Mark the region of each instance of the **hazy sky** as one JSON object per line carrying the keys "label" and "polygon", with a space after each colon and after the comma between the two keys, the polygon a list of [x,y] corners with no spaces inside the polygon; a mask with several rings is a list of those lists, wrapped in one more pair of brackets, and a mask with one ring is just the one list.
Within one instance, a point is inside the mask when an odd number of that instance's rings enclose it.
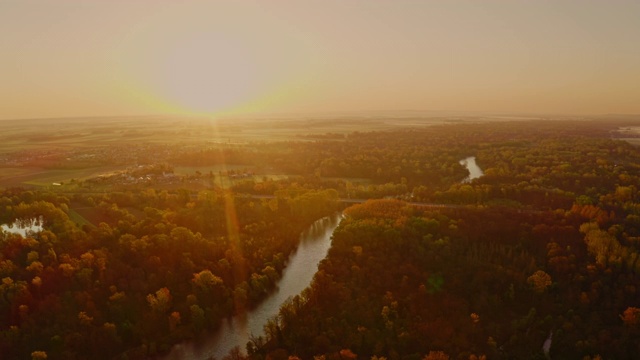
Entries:
{"label": "hazy sky", "polygon": [[259,112],[324,112],[398,110],[443,110],[594,114],[599,113],[640,113],[640,0],[585,0],[468,0],[413,1],[403,0],[232,1],[90,0],[0,0],[0,119],[14,118],[177,113],[229,114]]}

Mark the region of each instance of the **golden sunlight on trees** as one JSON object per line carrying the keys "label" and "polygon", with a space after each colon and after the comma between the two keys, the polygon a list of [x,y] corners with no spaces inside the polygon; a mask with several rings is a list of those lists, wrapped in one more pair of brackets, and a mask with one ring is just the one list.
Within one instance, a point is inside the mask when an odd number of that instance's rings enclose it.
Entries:
{"label": "golden sunlight on trees", "polygon": [[598,353],[597,355],[591,356],[587,355],[582,358],[582,360],[603,360],[602,355],[601,357]]}
{"label": "golden sunlight on trees", "polygon": [[213,286],[218,285],[223,283],[223,281],[220,277],[216,276],[209,270],[204,270],[200,272],[195,274],[192,281],[196,287],[204,291],[210,291]]}
{"label": "golden sunlight on trees", "polygon": [[536,293],[543,293],[552,283],[551,276],[542,270],[539,270],[527,278],[527,282],[531,285]]}
{"label": "golden sunlight on trees", "polygon": [[487,359],[486,355],[480,355],[480,356],[473,354],[472,353],[469,357],[469,360],[487,360]]}
{"label": "golden sunlight on trees", "polygon": [[171,307],[172,297],[169,290],[165,287],[160,289],[154,294],[147,295],[147,300],[152,310],[158,313],[166,313],[169,309]]}
{"label": "golden sunlight on trees", "polygon": [[339,351],[340,359],[345,360],[353,360],[357,359],[357,355],[354,353],[349,349],[343,349]]}
{"label": "golden sunlight on trees", "polygon": [[169,315],[169,326],[171,331],[175,330],[177,326],[181,323],[181,316],[179,312],[175,311]]}
{"label": "golden sunlight on trees", "polygon": [[613,235],[603,230],[599,229],[598,225],[593,223],[587,223],[580,226],[580,231],[585,233],[585,240],[589,253],[595,256],[597,263],[606,266],[611,263],[621,263],[623,250],[622,246]]}
{"label": "golden sunlight on trees", "polygon": [[448,355],[442,351],[430,351],[424,358],[423,356],[423,360],[448,360],[450,359],[449,355]]}
{"label": "golden sunlight on trees", "polygon": [[[611,137],[610,125],[582,127],[575,122],[521,122],[517,126],[492,124],[438,125],[421,130],[360,133],[324,140],[272,144],[234,145],[211,164],[233,158],[250,168],[261,166],[288,176],[279,180],[237,172],[216,176],[230,179],[230,187],[216,188],[211,177],[180,178],[158,174],[153,180],[172,187],[151,189],[149,183],[124,185],[125,177],[77,188],[83,193],[12,189],[0,190],[1,224],[23,217],[44,215],[46,230],[31,238],[0,232],[0,358],[27,359],[42,351],[51,359],[104,357],[139,359],[164,355],[174,344],[216,331],[223,319],[256,307],[269,294],[278,290],[287,261],[301,243],[300,234],[313,222],[362,199],[371,199],[347,209],[310,286],[283,308],[262,339],[256,340],[246,359],[349,359],[399,359],[444,358],[469,359],[542,357],[541,346],[553,331],[552,358],[580,358],[600,353],[604,359],[633,358],[640,352],[638,294],[640,290],[640,204],[638,200],[640,149]],[[135,151],[149,161],[175,152],[177,160],[208,158],[196,148],[150,151],[145,145]],[[458,184],[467,174],[458,159],[473,154],[486,174],[468,183]]]}
{"label": "golden sunlight on trees", "polygon": [[471,320],[473,324],[478,324],[480,321],[480,316],[478,314],[474,313],[473,312],[470,316]]}
{"label": "golden sunlight on trees", "polygon": [[620,317],[625,325],[631,328],[638,328],[640,325],[640,308],[634,307],[628,307],[623,313]]}
{"label": "golden sunlight on trees", "polygon": [[46,360],[48,357],[46,352],[44,351],[35,351],[31,353],[31,359],[34,360]]}
{"label": "golden sunlight on trees", "polygon": [[78,313],[78,318],[81,324],[86,325],[90,325],[94,319],[93,318],[93,317],[87,315],[86,312],[82,311]]}

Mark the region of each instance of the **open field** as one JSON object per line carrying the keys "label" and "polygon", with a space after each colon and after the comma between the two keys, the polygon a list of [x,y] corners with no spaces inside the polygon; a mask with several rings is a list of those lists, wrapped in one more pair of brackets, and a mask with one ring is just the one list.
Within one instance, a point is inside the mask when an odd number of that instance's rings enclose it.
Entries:
{"label": "open field", "polygon": [[[382,130],[402,126],[427,126],[445,121],[439,120],[410,118],[390,121],[386,119],[359,118],[347,119],[276,119],[242,120],[232,119],[216,121],[205,119],[183,119],[164,117],[97,117],[91,118],[6,120],[0,122],[0,187],[21,186],[42,188],[51,187],[58,183],[68,184],[72,179],[83,180],[120,170],[137,163],[128,159],[121,159],[122,165],[97,160],[94,154],[108,148],[121,148],[124,157],[128,146],[138,145],[221,146],[231,146],[255,142],[290,141],[310,141],[327,134],[338,140],[346,134],[356,131]],[[176,175],[193,175],[197,171],[203,174],[212,173],[216,175],[213,181],[218,186],[227,187],[240,180],[250,178],[260,181],[265,177],[271,179],[285,178],[286,174],[273,174],[266,170],[250,169],[244,165],[229,164],[208,166],[175,166]],[[219,174],[230,170],[251,170],[251,177],[235,178]],[[154,152],[147,152],[148,161],[154,161]],[[112,155],[112,162],[120,160],[117,155]],[[57,124],[53,130],[51,123]],[[205,187],[213,184],[208,182]]]}
{"label": "open field", "polygon": [[[7,120],[0,121],[0,155],[19,151],[85,148],[109,145],[127,145],[135,142],[172,144],[179,143],[215,142],[222,143],[243,143],[259,141],[299,140],[306,135],[321,134],[346,134],[356,131],[371,131],[402,127],[418,127],[451,122],[451,119],[406,117],[402,118],[381,118],[363,117],[324,119],[320,118],[240,120],[234,119],[221,120],[161,117],[127,117]],[[456,121],[481,121],[478,117]],[[52,123],[56,124],[55,129],[50,128]]]}
{"label": "open field", "polygon": [[[179,176],[192,176],[198,172],[206,179],[202,181],[205,184],[214,185],[221,188],[228,188],[242,181],[251,180],[257,182],[261,182],[265,179],[274,180],[280,180],[288,178],[291,175],[274,173],[273,171],[262,169],[256,169],[252,166],[231,164],[219,164],[217,165],[191,166],[174,166],[174,173]],[[234,171],[243,174],[236,177],[226,174],[230,171]],[[212,178],[206,178],[210,174]],[[248,173],[244,173],[246,170]]]}
{"label": "open field", "polygon": [[251,167],[245,165],[223,164],[218,164],[216,165],[190,166],[174,166],[174,173],[181,175],[192,175],[198,172],[205,174],[213,173],[215,176],[221,172],[225,172],[231,170],[245,170]]}
{"label": "open field", "polygon": [[[494,121],[533,120],[531,117],[509,117],[502,115],[482,115],[446,116],[442,114],[424,115],[410,113],[406,114],[383,116],[337,116],[332,118],[312,117],[275,117],[256,119],[215,119],[159,116],[115,117],[102,117],[6,120],[0,121],[0,155],[27,150],[63,150],[96,147],[110,145],[129,145],[134,143],[185,144],[206,142],[227,144],[287,140],[303,140],[307,135],[340,134],[344,135],[357,131],[375,131],[405,127],[421,127],[439,124]],[[55,123],[55,129],[50,125]]]}
{"label": "open field", "polygon": [[123,167],[105,166],[94,167],[75,169],[52,169],[33,167],[16,168],[14,167],[0,167],[0,186],[8,187],[13,186],[24,186],[47,187],[54,186],[53,183],[67,183],[73,180],[83,180],[106,173],[122,169]]}
{"label": "open field", "polygon": [[349,183],[356,184],[367,185],[372,183],[371,179],[364,178],[346,177],[322,177],[323,180],[332,181],[338,181],[351,182]]}
{"label": "open field", "polygon": [[98,224],[94,224],[88,220],[77,211],[75,209],[71,208],[70,208],[68,213],[70,220],[74,222],[80,226],[89,225],[96,225]]}
{"label": "open field", "polygon": [[[441,124],[475,123],[489,121],[514,121],[513,117],[480,115],[448,116],[441,114],[421,117],[417,114],[410,113],[402,116],[363,116],[324,118],[295,118],[289,117],[254,119],[229,119],[215,120],[199,118],[155,117],[110,117],[10,120],[0,121],[0,187],[20,186],[41,188],[52,187],[54,183],[68,184],[72,179],[83,180],[118,171],[122,171],[131,166],[168,161],[172,157],[166,153],[177,149],[196,150],[205,147],[231,148],[254,143],[265,143],[277,141],[314,141],[320,138],[343,142],[346,135],[355,132],[364,132],[403,128],[416,128]],[[280,179],[288,175],[239,164],[196,166],[182,166],[171,163],[177,176],[193,176],[197,170],[203,175],[211,173],[214,177],[200,184],[171,184],[160,187],[171,188],[178,186],[198,188],[214,185],[227,187],[248,177],[260,182],[263,178]],[[637,126],[625,128],[630,137],[627,141],[634,144],[640,144],[637,139]],[[225,171],[250,171],[250,176],[226,176]],[[353,182],[367,183],[368,179],[348,179]],[[523,121],[530,118],[516,118]],[[53,130],[51,123],[57,124]]]}

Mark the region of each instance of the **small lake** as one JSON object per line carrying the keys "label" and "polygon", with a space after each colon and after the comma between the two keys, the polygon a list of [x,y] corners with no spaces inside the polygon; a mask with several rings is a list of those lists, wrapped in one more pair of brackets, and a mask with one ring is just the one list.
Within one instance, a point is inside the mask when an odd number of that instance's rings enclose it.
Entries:
{"label": "small lake", "polygon": [[243,315],[238,315],[223,321],[219,330],[202,341],[197,343],[192,341],[175,345],[167,356],[161,358],[166,360],[181,359],[208,359],[212,357],[216,359],[223,359],[236,345],[246,354],[245,347],[251,335],[258,336],[264,335],[264,326],[268,320],[278,314],[281,305],[289,298],[299,294],[310,284],[321,260],[325,258],[330,247],[332,234],[339,224],[342,217],[341,213],[318,220],[313,224],[302,234],[298,249],[291,257],[275,292],[265,299],[259,306]]}
{"label": "small lake", "polygon": [[470,175],[463,180],[462,183],[468,183],[475,179],[480,177],[484,175],[482,169],[477,165],[475,156],[471,156],[464,159],[460,160],[460,164],[466,167],[470,174]]}
{"label": "small lake", "polygon": [[28,219],[17,219],[11,224],[2,224],[0,227],[3,231],[8,233],[19,234],[24,237],[31,236],[36,234],[43,230],[43,217]]}

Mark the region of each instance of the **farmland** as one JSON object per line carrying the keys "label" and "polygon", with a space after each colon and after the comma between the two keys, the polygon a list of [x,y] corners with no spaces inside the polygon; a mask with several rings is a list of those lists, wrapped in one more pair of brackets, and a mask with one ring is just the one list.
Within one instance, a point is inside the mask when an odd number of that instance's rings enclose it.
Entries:
{"label": "farmland", "polygon": [[[342,119],[274,120],[270,119],[236,121],[229,120],[215,121],[204,119],[179,119],[164,117],[117,117],[101,118],[10,120],[0,122],[0,186],[8,187],[15,186],[39,188],[66,187],[72,181],[81,181],[126,170],[130,166],[162,162],[171,162],[171,158],[190,150],[205,148],[226,148],[231,149],[278,141],[315,141],[319,139],[330,139],[340,142],[346,134],[356,131],[393,129],[405,126],[418,127],[449,122],[447,119],[421,119],[407,118],[396,121],[349,118]],[[226,162],[222,164],[212,164],[197,166],[175,164],[174,171],[176,175],[185,176],[211,172],[218,175],[214,181],[217,186],[229,187],[236,178],[219,175],[228,171],[249,170],[257,181],[263,178],[282,179],[288,175],[271,169]]]}

